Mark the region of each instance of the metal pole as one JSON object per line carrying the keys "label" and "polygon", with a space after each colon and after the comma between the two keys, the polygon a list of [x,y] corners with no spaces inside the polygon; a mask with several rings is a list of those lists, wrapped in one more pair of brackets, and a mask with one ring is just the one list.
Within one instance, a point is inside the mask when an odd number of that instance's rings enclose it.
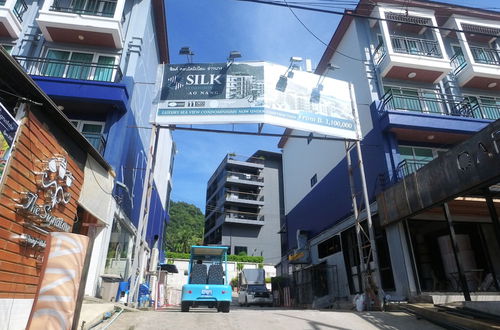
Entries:
{"label": "metal pole", "polygon": [[357,241],[358,251],[360,263],[359,268],[358,281],[360,285],[361,292],[364,292],[367,284],[365,280],[366,269],[365,267],[361,236],[361,227],[357,203],[353,171],[352,162],[350,154],[350,149],[349,142],[345,141],[346,156],[347,160],[349,180],[351,195],[352,202],[355,220],[356,235]]}
{"label": "metal pole", "polygon": [[356,140],[356,145],[358,157],[361,179],[363,193],[367,218],[367,222],[369,234],[370,243],[372,254],[375,271],[374,272],[376,276],[376,284],[379,290],[381,289],[381,281],[379,268],[378,257],[373,226],[371,214],[370,203],[367,189],[365,173],[363,160],[362,155],[360,142]]}
{"label": "metal pole", "polygon": [[497,212],[492,198],[489,189],[486,189],[484,193],[484,197],[485,197],[490,216],[497,241],[498,242],[500,248],[500,224]]}
{"label": "metal pole", "polygon": [[142,210],[142,215],[139,220],[135,241],[132,267],[131,268],[130,292],[128,298],[128,303],[137,303],[139,290],[139,282],[142,276],[142,269],[145,261],[141,260],[144,253],[141,253],[141,250],[147,250],[145,239],[145,237],[147,230],[151,193],[152,190],[154,177],[153,176],[156,160],[157,147],[159,138],[159,129],[158,125],[154,124],[151,132],[150,145],[147,163],[144,184],[141,201],[140,210]]}
{"label": "metal pole", "polygon": [[458,255],[459,249],[458,251],[458,246],[456,240],[456,236],[452,220],[450,211],[449,210],[448,203],[444,203],[443,208],[446,220],[447,220],[450,237],[455,260],[457,266],[459,277],[461,284],[463,292],[464,297],[466,301],[471,301],[471,298],[468,286],[462,265]]}

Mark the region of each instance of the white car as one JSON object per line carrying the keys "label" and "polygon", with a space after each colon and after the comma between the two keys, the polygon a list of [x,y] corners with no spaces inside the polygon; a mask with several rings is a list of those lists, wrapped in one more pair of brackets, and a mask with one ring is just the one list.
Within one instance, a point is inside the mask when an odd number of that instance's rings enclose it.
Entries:
{"label": "white car", "polygon": [[265,284],[250,284],[248,285],[242,285],[240,288],[238,298],[238,302],[240,306],[259,305],[264,305],[273,306],[273,298],[272,293],[267,290]]}

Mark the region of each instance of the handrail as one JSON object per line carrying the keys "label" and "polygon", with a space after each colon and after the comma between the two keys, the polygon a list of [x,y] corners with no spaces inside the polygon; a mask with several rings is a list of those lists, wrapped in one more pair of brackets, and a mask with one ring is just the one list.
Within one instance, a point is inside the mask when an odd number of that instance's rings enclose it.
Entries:
{"label": "handrail", "polygon": [[470,49],[475,62],[485,64],[496,65],[500,65],[500,50],[489,48],[482,47],[470,46]]}
{"label": "handrail", "polygon": [[406,159],[404,159],[398,164],[396,169],[397,179],[399,181],[403,179],[405,177],[415,172],[430,162],[418,161],[414,160],[410,161]]}
{"label": "handrail", "polygon": [[45,76],[66,78],[84,80],[111,82],[119,82],[122,78],[122,73],[119,65],[103,64],[92,62],[91,63],[85,62],[44,58],[19,56],[13,56],[26,71],[28,74],[38,76]]}
{"label": "handrail", "polygon": [[442,58],[442,55],[439,44],[437,41],[425,39],[414,38],[402,36],[391,36],[391,40],[394,52],[415,55],[420,55],[425,56]]}
{"label": "handrail", "polygon": [[51,11],[71,13],[103,17],[113,17],[115,12],[116,8],[117,1],[102,0],[94,1],[89,1],[85,3],[79,3],[79,5],[75,5],[74,3],[68,3],[65,1],[55,0],[53,4],[50,8]]}
{"label": "handrail", "polygon": [[467,61],[466,61],[462,51],[458,51],[451,57],[450,62],[451,65],[453,69],[452,74],[456,75],[464,69],[467,65]]}
{"label": "handrail", "polygon": [[13,11],[17,19],[22,23],[23,21],[22,17],[25,12],[26,12],[28,8],[27,5],[24,0],[17,0],[14,6]]}
{"label": "handrail", "polygon": [[373,56],[375,64],[379,64],[385,56],[386,55],[386,51],[385,47],[383,43],[380,43],[375,49]]}

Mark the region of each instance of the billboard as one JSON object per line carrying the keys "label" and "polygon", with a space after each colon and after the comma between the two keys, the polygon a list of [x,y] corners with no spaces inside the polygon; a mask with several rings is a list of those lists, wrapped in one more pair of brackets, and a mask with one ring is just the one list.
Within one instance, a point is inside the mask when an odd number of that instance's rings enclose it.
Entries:
{"label": "billboard", "polygon": [[41,272],[41,279],[38,287],[38,291],[33,305],[27,329],[71,329],[76,306],[79,287],[89,240],[87,236],[69,233],[57,232],[51,232],[48,240]]}
{"label": "billboard", "polygon": [[19,125],[6,108],[0,102],[0,181],[1,181],[6,164],[10,156],[16,133],[18,129]]}
{"label": "billboard", "polygon": [[182,124],[264,123],[343,138],[355,140],[361,137],[356,111],[351,102],[354,97],[349,83],[342,81],[324,77],[304,71],[293,71],[286,67],[265,62],[241,62],[243,63],[181,64],[164,65],[158,108],[154,121],[158,125]]}

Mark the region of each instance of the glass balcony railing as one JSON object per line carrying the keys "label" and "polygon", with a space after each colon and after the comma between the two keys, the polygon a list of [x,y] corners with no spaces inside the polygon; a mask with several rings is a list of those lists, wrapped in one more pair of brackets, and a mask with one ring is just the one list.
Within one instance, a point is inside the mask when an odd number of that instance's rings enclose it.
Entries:
{"label": "glass balcony railing", "polygon": [[432,40],[422,39],[400,36],[391,36],[391,40],[394,52],[399,53],[414,55],[442,58],[442,53],[439,46],[439,42]]}
{"label": "glass balcony railing", "polygon": [[82,62],[66,60],[62,60],[43,58],[31,57],[15,56],[16,59],[29,75],[44,76],[96,81],[109,82],[119,82],[122,78],[122,74],[119,66],[117,65]]}
{"label": "glass balcony railing", "polygon": [[383,105],[382,112],[389,110],[396,111],[401,110],[432,114],[466,117],[481,119],[495,120],[500,118],[500,100],[491,98],[467,96],[468,97],[460,97],[455,95],[439,93],[431,90],[414,90],[399,88],[390,88],[382,98]]}
{"label": "glass balcony railing", "polygon": [[263,177],[262,177],[258,175],[249,174],[236,172],[228,171],[227,178],[230,179],[235,179],[248,181],[259,182],[263,182]]}
{"label": "glass balcony railing", "polygon": [[74,13],[83,15],[87,15],[105,17],[113,17],[115,12],[117,1],[99,0],[78,0],[74,1],[64,0],[55,0],[50,8],[51,11]]}
{"label": "glass balcony railing", "polygon": [[500,65],[500,50],[488,48],[480,47],[470,46],[470,49],[475,62],[477,63],[493,65]]}
{"label": "glass balcony railing", "polygon": [[82,132],[82,134],[97,151],[102,155],[104,155],[104,153],[106,146],[106,141],[103,135],[98,133],[92,133]]}

